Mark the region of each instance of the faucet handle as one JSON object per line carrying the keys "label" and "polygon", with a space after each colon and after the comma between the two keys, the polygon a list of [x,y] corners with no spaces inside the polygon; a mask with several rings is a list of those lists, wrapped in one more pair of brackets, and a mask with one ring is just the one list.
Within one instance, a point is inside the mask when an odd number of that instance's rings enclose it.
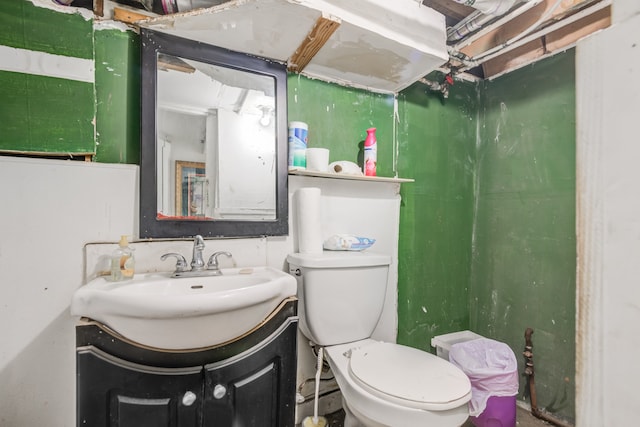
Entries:
{"label": "faucet handle", "polygon": [[182,272],[187,271],[187,262],[185,258],[181,254],[177,253],[167,253],[161,256],[161,261],[163,261],[170,257],[175,257],[176,259],[176,267],[175,272]]}
{"label": "faucet handle", "polygon": [[218,256],[223,255],[231,259],[232,255],[230,252],[224,251],[219,251],[214,253],[210,256],[210,257],[207,264],[207,269],[212,270],[218,270],[219,268]]}

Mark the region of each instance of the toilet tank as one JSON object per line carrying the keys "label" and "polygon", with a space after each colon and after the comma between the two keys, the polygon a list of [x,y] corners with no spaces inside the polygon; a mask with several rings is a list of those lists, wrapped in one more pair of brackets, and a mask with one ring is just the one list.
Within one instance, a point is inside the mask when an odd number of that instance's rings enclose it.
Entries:
{"label": "toilet tank", "polygon": [[391,256],[367,252],[337,251],[325,251],[321,254],[305,254],[297,253],[288,255],[289,271],[297,280],[298,304],[301,332],[315,343],[323,346],[340,344],[369,338],[373,332],[381,315],[385,297]]}

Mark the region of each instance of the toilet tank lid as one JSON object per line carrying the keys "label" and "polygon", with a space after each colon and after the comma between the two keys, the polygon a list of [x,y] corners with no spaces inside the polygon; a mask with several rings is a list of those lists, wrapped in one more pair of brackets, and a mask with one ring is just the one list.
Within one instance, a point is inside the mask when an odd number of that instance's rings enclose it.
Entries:
{"label": "toilet tank lid", "polygon": [[321,254],[297,253],[292,253],[287,256],[287,261],[291,264],[302,267],[315,268],[343,268],[354,267],[377,266],[388,266],[391,262],[391,257],[388,255],[363,251],[325,251]]}

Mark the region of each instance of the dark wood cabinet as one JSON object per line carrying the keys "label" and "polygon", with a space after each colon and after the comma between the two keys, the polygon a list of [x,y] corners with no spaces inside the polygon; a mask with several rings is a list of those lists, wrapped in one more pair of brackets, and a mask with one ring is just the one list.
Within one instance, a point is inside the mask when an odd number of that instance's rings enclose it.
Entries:
{"label": "dark wood cabinet", "polygon": [[78,348],[77,357],[78,381],[78,426],[101,426],[136,427],[151,426],[182,427],[200,427],[203,386],[202,377],[203,367],[164,369],[134,364],[112,356],[94,347]]}
{"label": "dark wood cabinet", "polygon": [[92,427],[293,427],[295,410],[296,348],[297,319],[295,315],[296,301],[292,300],[282,305],[260,328],[239,340],[222,346],[190,352],[167,352],[141,347],[119,336],[105,326],[83,318],[76,329],[77,343],[77,426]]}
{"label": "dark wood cabinet", "polygon": [[[252,352],[224,362],[209,364],[204,367],[205,380],[204,397],[204,426],[216,425],[214,419],[222,426],[244,426],[277,427],[293,425],[293,416],[295,409],[295,368],[292,376],[287,372],[291,366],[296,366],[295,356],[296,334],[295,327],[275,340],[271,341]],[[282,351],[293,347],[295,351]]]}

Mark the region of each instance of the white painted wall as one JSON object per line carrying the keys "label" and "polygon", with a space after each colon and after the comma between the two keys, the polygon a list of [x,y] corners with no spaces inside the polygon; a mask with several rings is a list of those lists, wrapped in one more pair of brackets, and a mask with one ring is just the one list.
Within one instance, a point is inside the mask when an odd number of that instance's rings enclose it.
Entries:
{"label": "white painted wall", "polygon": [[[75,427],[75,318],[69,314],[70,302],[74,291],[85,282],[85,276],[90,278],[106,267],[104,255],[110,253],[121,234],[137,236],[138,166],[6,157],[0,156],[0,272],[0,396],[0,427],[29,427],[34,426]],[[371,183],[291,176],[290,193],[303,186],[320,187],[323,194],[322,226],[326,235],[340,232],[359,234],[377,238],[374,250],[393,255],[386,310],[376,333],[376,338],[395,340],[396,325],[397,250],[399,207],[398,183]],[[238,266],[259,264],[285,269],[285,256],[296,249],[295,207],[290,205],[290,236],[250,239],[206,240],[207,252],[224,249],[232,251]],[[170,251],[179,251],[190,257],[191,243],[186,241],[135,242],[138,269],[172,271],[173,263],[158,261],[161,254]],[[315,361],[302,341],[299,378],[313,376]]]}
{"label": "white painted wall", "polygon": [[636,326],[640,321],[640,172],[638,165],[640,157],[640,32],[640,4],[634,0],[614,0],[614,23],[612,27],[579,43],[577,49],[577,103],[578,237],[578,272],[577,401],[576,420],[579,427],[621,426],[637,424],[637,386],[640,382],[640,373],[636,368],[640,342]]}
{"label": "white painted wall", "polygon": [[0,273],[0,396],[0,425],[10,427],[50,426],[71,427],[75,425],[75,401],[74,320],[69,314],[70,297],[83,281],[83,244],[93,241],[113,240],[120,234],[133,234],[137,220],[131,213],[136,211],[137,166],[103,165],[81,162],[13,158],[0,156]]}
{"label": "white painted wall", "polygon": [[634,15],[640,14],[640,3],[636,0],[612,0],[613,7],[612,8],[612,23],[619,23],[625,21],[630,17]]}

